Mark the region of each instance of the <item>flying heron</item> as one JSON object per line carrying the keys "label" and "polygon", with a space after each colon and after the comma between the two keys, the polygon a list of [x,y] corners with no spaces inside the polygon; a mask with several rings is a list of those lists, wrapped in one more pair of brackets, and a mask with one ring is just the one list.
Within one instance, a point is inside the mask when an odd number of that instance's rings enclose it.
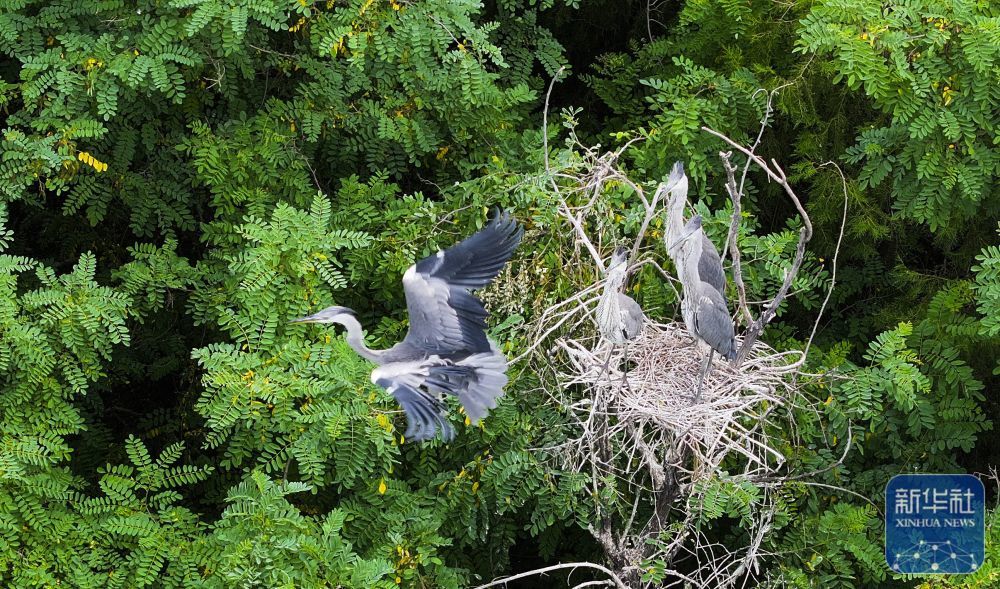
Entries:
{"label": "flying heron", "polygon": [[702,233],[700,215],[695,215],[684,227],[680,236],[670,247],[675,248],[678,271],[683,290],[682,315],[689,332],[699,341],[704,343],[710,348],[703,367],[695,399],[700,396],[702,384],[711,364],[713,354],[717,352],[731,362],[736,356],[735,328],[724,297],[719,291],[701,277],[700,270],[704,258],[702,248],[703,242],[698,234]]}
{"label": "flying heron", "polygon": [[[667,204],[668,218],[668,239],[674,239],[674,248],[681,243],[679,237],[684,230],[683,212],[687,202],[688,182],[682,162],[678,161],[674,165],[668,178],[666,188],[669,195]],[[726,279],[720,255],[716,247],[699,226],[697,239],[701,241],[700,254],[697,259],[700,279],[712,286],[725,298]],[[668,243],[668,252],[677,264],[676,252],[672,251]]]}
{"label": "flying heron", "polygon": [[523,229],[505,213],[498,213],[484,228],[449,248],[419,261],[407,270],[402,279],[409,317],[409,329],[405,339],[388,349],[372,350],[365,345],[361,326],[353,310],[340,306],[329,307],[315,314],[293,320],[298,323],[337,323],[347,328],[346,342],[361,356],[378,365],[371,374],[372,383],[386,389],[401,405],[408,418],[408,426],[403,438],[419,441],[431,439],[440,431],[445,442],[454,438],[454,430],[444,414],[444,407],[437,395],[443,393],[457,396],[471,422],[475,424],[493,408],[508,380],[506,359],[485,334],[487,312],[482,304],[470,291],[488,285],[506,264],[521,240]]}
{"label": "flying heron", "polygon": [[643,311],[636,301],[621,291],[626,278],[628,263],[628,252],[626,248],[618,247],[613,254],[606,271],[605,287],[597,307],[597,321],[601,334],[610,342],[620,344],[636,338],[641,331],[645,318]]}

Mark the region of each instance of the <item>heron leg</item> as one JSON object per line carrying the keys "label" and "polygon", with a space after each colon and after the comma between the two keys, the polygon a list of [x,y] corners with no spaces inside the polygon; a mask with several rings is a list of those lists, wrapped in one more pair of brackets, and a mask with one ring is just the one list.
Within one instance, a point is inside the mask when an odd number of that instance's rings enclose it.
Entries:
{"label": "heron leg", "polygon": [[714,355],[714,349],[710,348],[702,367],[697,386],[696,392],[692,400],[696,403],[699,402],[704,382],[708,375],[711,367],[711,363]]}
{"label": "heron leg", "polygon": [[630,393],[632,392],[628,383],[628,357],[629,359],[628,350],[628,344],[626,341],[623,345],[624,352],[623,356],[622,361],[624,365],[622,369],[622,376],[621,385],[624,389]]}
{"label": "heron leg", "polygon": [[598,377],[602,377],[610,371],[610,365],[611,359],[613,355],[613,345],[607,349],[606,357]]}

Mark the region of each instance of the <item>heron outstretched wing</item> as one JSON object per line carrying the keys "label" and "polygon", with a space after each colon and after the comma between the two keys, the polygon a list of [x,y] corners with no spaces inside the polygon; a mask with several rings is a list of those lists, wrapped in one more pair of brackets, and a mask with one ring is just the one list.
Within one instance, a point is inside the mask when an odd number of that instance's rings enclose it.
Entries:
{"label": "heron outstretched wing", "polygon": [[483,229],[452,246],[420,261],[410,267],[404,275],[403,282],[409,315],[410,327],[404,343],[432,354],[445,354],[486,352],[491,349],[485,333],[486,312],[479,300],[471,294],[470,290],[483,287],[493,280],[512,255],[520,241],[523,230],[506,212],[495,216]]}
{"label": "heron outstretched wing", "polygon": [[407,383],[400,379],[386,378],[377,379],[375,384],[384,388],[397,400],[408,417],[408,426],[403,438],[415,441],[423,441],[433,438],[439,429],[445,442],[451,441],[454,437],[454,429],[445,417],[443,404],[431,394]]}
{"label": "heron outstretched wing", "polygon": [[509,380],[505,373],[507,366],[505,357],[494,347],[488,352],[473,354],[457,361],[429,366],[427,376],[422,383],[428,389],[457,396],[470,420],[474,424],[487,415],[490,410],[496,407],[496,399],[503,394],[503,388]]}
{"label": "heron outstretched wing", "polygon": [[455,358],[445,358],[435,355],[407,362],[391,363],[375,369],[372,375],[373,382],[385,389],[400,403],[408,418],[408,428],[403,437],[416,441],[423,441],[434,437],[440,429],[444,441],[450,441],[455,433],[445,416],[445,406],[433,393],[444,393],[457,396],[471,422],[475,424],[496,406],[496,399],[503,394],[503,387],[508,383],[506,358],[494,347],[488,352],[477,353]]}

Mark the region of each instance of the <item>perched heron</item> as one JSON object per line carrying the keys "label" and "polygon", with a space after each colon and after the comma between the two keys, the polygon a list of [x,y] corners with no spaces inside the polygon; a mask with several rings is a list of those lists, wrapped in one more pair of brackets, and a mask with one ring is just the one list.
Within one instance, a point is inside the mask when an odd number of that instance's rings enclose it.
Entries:
{"label": "perched heron", "polygon": [[717,289],[700,277],[703,241],[699,236],[701,232],[701,215],[695,215],[684,227],[681,235],[671,247],[676,248],[678,273],[682,284],[683,296],[681,308],[683,317],[688,330],[697,340],[706,344],[710,348],[703,365],[694,397],[696,401],[700,397],[702,386],[711,366],[713,355],[717,352],[731,362],[736,356],[735,328],[724,297]]}
{"label": "perched heron", "polygon": [[682,305],[682,314],[689,331],[699,340],[703,342],[728,360],[734,360],[736,353],[735,328],[724,297],[714,286],[704,280],[700,274],[703,258],[703,246],[700,215],[695,215],[684,227],[681,235],[672,246],[678,250],[678,271],[684,294]]}
{"label": "perched heron", "polygon": [[[683,213],[687,202],[688,182],[682,162],[678,161],[674,165],[667,180],[666,189],[669,195],[667,204],[668,218],[668,239],[674,239],[674,248],[680,243],[679,237],[684,230]],[[701,241],[700,255],[698,257],[698,270],[701,280],[714,287],[725,298],[726,279],[720,255],[716,247],[699,226],[697,239]],[[678,266],[676,252],[672,251],[668,243],[668,252]]]}
{"label": "perched heron", "polygon": [[454,438],[454,430],[443,413],[444,407],[437,394],[444,393],[457,396],[472,423],[478,423],[496,404],[508,379],[506,359],[485,334],[487,312],[482,304],[470,291],[488,285],[506,264],[521,240],[523,229],[505,213],[497,214],[484,228],[455,245],[413,264],[402,277],[409,316],[409,331],[402,341],[385,350],[372,350],[365,345],[361,326],[351,308],[332,306],[312,315],[292,320],[299,323],[338,323],[347,329],[346,341],[359,355],[378,365],[371,374],[371,381],[389,392],[401,405],[409,420],[404,438],[419,441],[431,439],[440,431],[445,442]]}
{"label": "perched heron", "polygon": [[621,291],[626,278],[628,257],[627,248],[618,247],[610,259],[606,272],[605,287],[597,307],[597,321],[601,334],[610,342],[620,344],[636,338],[641,331],[645,318],[643,311],[636,301]]}

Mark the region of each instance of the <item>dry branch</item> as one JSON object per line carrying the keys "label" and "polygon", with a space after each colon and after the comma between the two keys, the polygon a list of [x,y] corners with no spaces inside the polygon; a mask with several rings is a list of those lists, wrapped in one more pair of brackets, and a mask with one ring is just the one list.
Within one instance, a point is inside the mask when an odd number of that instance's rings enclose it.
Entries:
{"label": "dry branch", "polygon": [[804,259],[806,245],[814,234],[811,221],[794,190],[789,183],[783,170],[774,159],[768,163],[755,153],[723,134],[703,125],[703,130],[721,139],[742,153],[761,168],[768,176],[782,187],[797,209],[803,222],[791,267],[786,271],[782,284],[774,298],[767,304],[758,319],[751,324],[744,337],[743,343],[737,353],[734,365],[738,366],[744,362],[766,326],[776,315],[778,307],[786,297],[793,281],[797,274]]}
{"label": "dry branch", "polygon": [[743,279],[740,252],[737,242],[742,212],[741,203],[742,193],[735,183],[735,169],[730,160],[732,152],[720,152],[719,156],[722,161],[727,177],[725,186],[733,205],[733,211],[727,241],[727,247],[733,263],[732,268],[733,280],[737,290],[737,304],[739,312],[748,324],[754,319],[747,306],[746,288]]}
{"label": "dry branch", "polygon": [[590,568],[598,570],[604,573],[611,578],[607,581],[598,581],[607,586],[617,587],[620,589],[629,589],[615,573],[603,566],[594,563],[586,562],[576,562],[574,563],[564,563],[533,570],[492,581],[486,584],[480,585],[472,589],[486,589],[492,587],[502,586],[507,587],[508,583],[512,581],[537,575],[541,575],[558,570],[585,568]]}

